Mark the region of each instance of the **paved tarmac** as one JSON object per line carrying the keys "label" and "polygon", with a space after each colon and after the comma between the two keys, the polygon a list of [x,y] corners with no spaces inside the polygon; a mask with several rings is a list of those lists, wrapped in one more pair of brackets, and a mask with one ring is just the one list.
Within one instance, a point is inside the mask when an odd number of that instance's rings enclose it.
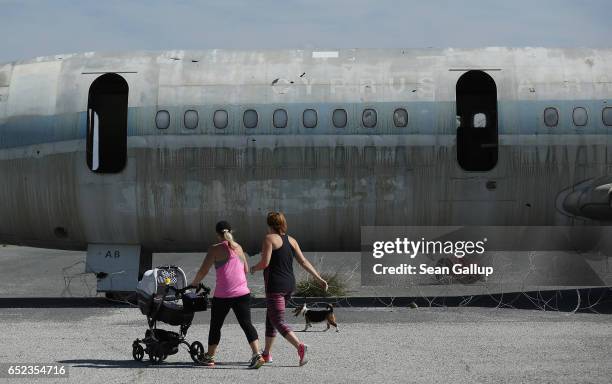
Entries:
{"label": "paved tarmac", "polygon": [[[131,355],[131,341],[144,335],[146,321],[137,308],[28,308],[24,309],[0,309],[0,321],[2,328],[0,363],[55,363],[69,365],[69,379],[44,379],[39,382],[81,383],[413,383],[609,383],[612,376],[612,360],[609,355],[612,342],[612,317],[604,315],[498,309],[463,308],[373,309],[337,308],[340,332],[322,332],[324,325],[315,325],[310,332],[298,333],[300,338],[310,345],[310,363],[303,367],[297,367],[297,355],[284,340],[278,340],[274,350],[274,363],[255,372],[244,368],[249,355],[246,341],[232,314],[228,316],[218,355],[218,366],[214,369],[195,366],[186,351],[181,350],[159,366],[133,361]],[[199,312],[188,334],[188,339],[206,342],[208,329],[209,312]],[[263,334],[264,310],[254,309],[253,316],[257,330]],[[0,382],[15,383],[32,381],[28,379],[0,379]],[[304,326],[301,319],[290,317],[297,330]]]}
{"label": "paved tarmac", "polygon": [[[213,369],[193,365],[187,351],[181,350],[160,366],[132,361],[131,342],[144,336],[147,321],[137,308],[100,308],[0,308],[1,338],[0,363],[55,363],[69,366],[70,377],[66,379],[42,379],[38,382],[79,383],[189,383],[198,381],[214,383],[413,383],[610,383],[612,368],[610,349],[612,342],[612,319],[609,315],[479,308],[336,308],[341,332],[322,332],[324,325],[317,325],[308,332],[298,334],[310,347],[311,362],[305,367],[297,367],[297,356],[286,342],[278,339],[274,352],[274,363],[255,372],[244,368],[250,354],[243,334],[231,313],[228,318],[218,356],[219,365]],[[0,247],[0,298],[92,297],[97,295],[95,276],[83,273],[85,253],[9,246]],[[346,275],[352,296],[454,295],[461,287],[422,287],[411,291],[405,288],[361,287],[358,253],[313,253],[306,256],[322,270]],[[194,274],[204,254],[186,254],[154,254],[154,265],[173,263],[182,266],[190,277]],[[206,344],[210,312],[197,313],[188,335],[188,341],[199,340]],[[249,285],[256,296],[263,296],[263,282],[260,275],[249,277]],[[263,335],[265,310],[253,309],[253,318],[258,331]],[[0,372],[0,383],[32,382],[31,378],[5,379]],[[303,319],[290,317],[297,331],[303,329]],[[206,284],[214,285],[214,278],[207,276]],[[160,326],[174,331],[178,327]]]}

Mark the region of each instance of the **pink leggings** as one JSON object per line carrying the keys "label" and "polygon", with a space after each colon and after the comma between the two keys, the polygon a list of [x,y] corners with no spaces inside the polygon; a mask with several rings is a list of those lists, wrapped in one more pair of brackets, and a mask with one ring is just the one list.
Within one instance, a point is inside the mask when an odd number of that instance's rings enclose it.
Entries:
{"label": "pink leggings", "polygon": [[275,337],[277,329],[282,336],[285,336],[288,332],[292,331],[291,327],[285,322],[285,306],[290,297],[290,293],[267,293],[266,296],[267,309],[266,318],[266,337]]}

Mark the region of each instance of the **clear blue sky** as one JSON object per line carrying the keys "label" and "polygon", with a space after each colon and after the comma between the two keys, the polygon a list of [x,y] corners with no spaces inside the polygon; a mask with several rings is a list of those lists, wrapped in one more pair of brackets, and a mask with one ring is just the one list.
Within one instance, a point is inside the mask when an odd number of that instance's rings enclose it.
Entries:
{"label": "clear blue sky", "polygon": [[445,47],[518,46],[571,47],[611,47],[612,25],[612,2],[608,0],[515,0],[511,1],[485,0],[376,0],[221,0],[217,1],[99,0],[0,0],[0,62],[49,54],[94,51],[230,48],[254,48]]}

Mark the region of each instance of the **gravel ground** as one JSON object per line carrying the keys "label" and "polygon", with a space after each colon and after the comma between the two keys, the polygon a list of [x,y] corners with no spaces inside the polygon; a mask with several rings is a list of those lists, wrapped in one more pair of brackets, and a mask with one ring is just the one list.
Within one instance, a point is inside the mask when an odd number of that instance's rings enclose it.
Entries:
{"label": "gravel ground", "polygon": [[[243,334],[230,313],[224,329],[216,369],[194,366],[187,352],[182,350],[159,366],[133,361],[131,355],[131,341],[144,335],[146,321],[137,308],[29,309],[0,309],[0,321],[3,325],[0,363],[57,363],[69,366],[70,379],[42,379],[41,382],[110,383],[188,383],[204,380],[211,383],[281,383],[293,382],[316,383],[392,383],[609,383],[612,375],[612,364],[609,354],[612,337],[612,317],[604,315],[494,309],[463,308],[375,309],[337,308],[337,314],[341,332],[322,332],[324,325],[316,325],[308,332],[297,335],[310,346],[310,363],[302,368],[297,366],[297,355],[284,340],[277,340],[274,351],[274,363],[255,372],[244,368],[250,354]],[[187,340],[199,340],[206,343],[210,312],[197,313]],[[254,309],[253,316],[256,328],[263,335],[264,310]],[[303,329],[302,319],[290,317],[297,330]],[[4,382],[29,382],[29,379],[0,379]]]}

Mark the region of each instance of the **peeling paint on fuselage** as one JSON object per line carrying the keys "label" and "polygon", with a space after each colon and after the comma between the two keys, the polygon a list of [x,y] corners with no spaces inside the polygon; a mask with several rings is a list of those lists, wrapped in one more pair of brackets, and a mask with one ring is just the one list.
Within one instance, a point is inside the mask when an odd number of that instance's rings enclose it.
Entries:
{"label": "peeling paint on fuselage", "polygon": [[[202,251],[215,240],[213,228],[217,220],[226,219],[234,224],[237,237],[248,251],[257,250],[265,230],[265,214],[272,209],[286,212],[292,232],[305,250],[358,250],[361,225],[577,225],[588,220],[561,214],[554,203],[559,192],[582,181],[611,174],[610,129],[602,124],[601,112],[612,96],[610,86],[600,82],[602,73],[611,73],[611,50],[587,50],[501,49],[418,51],[341,50],[338,58],[313,59],[306,51],[258,52],[222,51],[147,53],[118,56],[91,54],[62,58],[53,109],[40,98],[27,115],[10,113],[26,107],[10,104],[11,87],[0,120],[0,241],[53,248],[85,249],[88,243],[140,244],[151,251]],[[498,87],[500,147],[498,164],[491,172],[464,172],[456,161],[454,84],[461,72],[448,69],[491,68]],[[85,163],[85,112],[88,88],[96,73],[122,72],[130,85],[127,168],[118,175],[93,174]],[[553,105],[561,112],[560,126],[548,129],[542,122],[542,110]],[[577,129],[572,123],[573,106],[582,106],[589,111],[589,125]],[[346,108],[349,118],[347,128],[333,128],[330,117],[335,108]],[[231,124],[221,131],[212,125],[212,115],[216,109],[227,109]],[[252,108],[259,112],[259,127],[250,130],[242,125],[242,111]],[[273,128],[271,117],[276,108],[286,108],[290,119],[287,128]],[[360,116],[364,108],[376,108],[379,122],[375,128],[364,128]],[[410,120],[407,128],[393,127],[393,109],[407,108]],[[155,128],[155,113],[162,108],[171,112],[171,126],[165,130]],[[301,120],[305,108],[317,109],[319,126],[304,129]],[[199,112],[199,126],[193,130],[183,127],[183,113],[191,108]],[[48,58],[13,65],[36,65],[53,59]],[[67,237],[58,239],[57,227],[65,228]],[[486,188],[489,181],[495,181],[496,189]],[[25,76],[18,83],[27,84]]]}

